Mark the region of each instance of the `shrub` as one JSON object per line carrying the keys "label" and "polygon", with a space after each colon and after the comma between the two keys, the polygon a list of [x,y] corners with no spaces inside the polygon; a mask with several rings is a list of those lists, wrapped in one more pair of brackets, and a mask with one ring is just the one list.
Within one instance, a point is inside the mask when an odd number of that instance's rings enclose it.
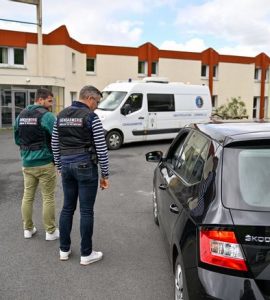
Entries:
{"label": "shrub", "polygon": [[248,118],[247,113],[246,107],[244,102],[243,102],[239,96],[238,98],[232,97],[230,101],[228,99],[227,104],[226,104],[219,106],[213,113],[213,117],[217,117],[216,116],[222,119],[239,119]]}

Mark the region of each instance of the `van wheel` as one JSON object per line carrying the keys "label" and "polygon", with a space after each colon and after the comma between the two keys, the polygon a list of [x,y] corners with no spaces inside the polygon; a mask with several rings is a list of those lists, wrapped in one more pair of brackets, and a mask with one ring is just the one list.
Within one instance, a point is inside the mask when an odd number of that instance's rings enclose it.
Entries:
{"label": "van wheel", "polygon": [[187,287],[185,281],[184,267],[181,258],[179,254],[178,256],[175,263],[175,300],[184,300],[188,299],[187,294]]}
{"label": "van wheel", "polygon": [[153,199],[152,197],[153,203],[153,215],[154,221],[156,225],[159,225],[158,212],[158,206],[156,196],[156,192],[154,187],[153,192]]}
{"label": "van wheel", "polygon": [[113,150],[119,149],[121,146],[123,142],[123,140],[122,135],[117,131],[110,131],[106,136],[106,141],[108,149]]}

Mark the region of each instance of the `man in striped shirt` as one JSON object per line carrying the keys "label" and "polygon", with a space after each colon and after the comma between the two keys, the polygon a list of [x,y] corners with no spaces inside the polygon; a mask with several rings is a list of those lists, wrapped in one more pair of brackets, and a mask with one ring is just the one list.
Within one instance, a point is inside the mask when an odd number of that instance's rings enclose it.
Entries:
{"label": "man in striped shirt", "polygon": [[60,233],[60,260],[68,260],[71,250],[71,241],[70,237],[73,219],[73,215],[77,205],[77,198],[79,198],[80,204],[81,262],[82,265],[87,265],[103,258],[102,252],[97,251],[93,251],[92,246],[93,223],[94,217],[94,205],[96,197],[98,185],[98,168],[97,164],[99,164],[101,172],[101,177],[99,183],[100,189],[107,189],[109,185],[108,177],[109,173],[108,153],[103,128],[100,119],[94,112],[97,107],[102,95],[100,91],[92,86],[86,86],[81,89],[78,101],[73,101],[71,105],[60,112],[54,125],[52,136],[52,148],[55,164],[58,170],[61,174],[64,197],[64,202],[60,217],[59,225]]}

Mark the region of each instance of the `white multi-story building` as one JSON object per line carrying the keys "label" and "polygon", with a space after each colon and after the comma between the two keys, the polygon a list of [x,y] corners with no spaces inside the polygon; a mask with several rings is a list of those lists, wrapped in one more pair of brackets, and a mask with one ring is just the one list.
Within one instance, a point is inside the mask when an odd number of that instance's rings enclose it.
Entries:
{"label": "white multi-story building", "polygon": [[48,34],[43,34],[42,47],[38,47],[38,34],[5,30],[0,30],[0,127],[11,126],[21,109],[33,102],[37,88],[42,86],[50,89],[54,94],[56,100],[54,108],[55,112],[70,104],[72,99],[76,99],[81,88],[88,83],[102,90],[107,84],[120,80],[137,80],[147,76],[155,76],[166,77],[171,81],[188,82],[194,84],[204,84],[209,86],[214,107],[225,104],[228,99],[240,97],[246,104],[249,119],[269,117],[268,101],[270,96],[269,73],[269,65],[270,59],[266,54],[262,53],[255,57],[250,57],[226,55],[221,55],[211,48],[199,53],[165,50],[161,50],[150,43],[146,43],[138,47],[128,47],[82,44],[70,37],[65,26],[62,26]]}

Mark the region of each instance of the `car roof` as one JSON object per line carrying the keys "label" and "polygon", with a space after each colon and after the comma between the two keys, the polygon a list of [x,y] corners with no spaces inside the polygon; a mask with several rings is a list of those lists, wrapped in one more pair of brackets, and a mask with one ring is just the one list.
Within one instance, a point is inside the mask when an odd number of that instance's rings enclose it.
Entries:
{"label": "car roof", "polygon": [[244,121],[246,122],[223,122],[215,123],[217,122],[203,123],[205,124],[199,123],[195,123],[190,125],[190,127],[200,131],[211,138],[215,140],[224,146],[235,142],[242,141],[255,140],[270,139],[270,122],[250,122]]}

